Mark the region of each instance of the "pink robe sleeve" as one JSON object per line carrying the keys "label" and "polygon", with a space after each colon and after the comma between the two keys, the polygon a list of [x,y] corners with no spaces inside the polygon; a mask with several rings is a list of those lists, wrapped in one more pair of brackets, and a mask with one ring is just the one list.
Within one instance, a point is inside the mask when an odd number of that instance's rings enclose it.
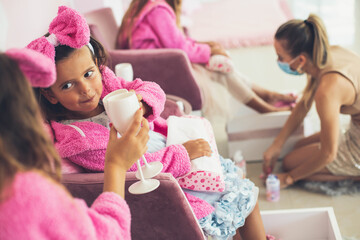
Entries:
{"label": "pink robe sleeve", "polygon": [[131,239],[130,226],[131,219],[129,208],[124,199],[114,193],[107,192],[102,194],[98,197],[90,208],[86,204],[83,200],[73,198],[62,186],[35,172],[25,172],[27,173],[18,174],[12,186],[12,194],[10,198],[0,204],[0,231],[1,239],[79,239],[98,240],[102,239],[106,240],[113,239],[126,240]]}
{"label": "pink robe sleeve", "polygon": [[198,43],[191,39],[186,37],[182,31],[177,27],[175,18],[174,13],[169,11],[169,9],[160,6],[155,8],[149,12],[145,19],[152,28],[158,39],[163,48],[173,48],[180,49],[184,50],[192,63],[208,63],[211,53],[210,48],[207,44]]}
{"label": "pink robe sleeve", "polygon": [[[187,152],[183,145],[179,144],[180,145],[172,145],[164,148],[156,152],[152,153],[145,153],[145,157],[148,162],[159,161],[163,164],[162,172],[172,173],[175,178],[182,176],[189,172],[191,168],[190,160]],[[135,164],[130,168],[130,171],[137,171],[137,165]]]}
{"label": "pink robe sleeve", "polygon": [[[109,130],[102,125],[91,122],[76,122],[72,124],[78,128],[76,129],[68,125],[52,122],[52,126],[56,136],[56,141],[55,146],[62,158],[66,158],[72,162],[85,168],[94,171],[104,171],[106,148],[109,136]],[[146,153],[145,156],[149,162],[156,161],[160,161],[164,164],[163,172],[167,172],[172,173],[174,177],[182,176],[190,171],[191,165],[189,157],[187,152],[183,145],[172,145],[153,153]],[[156,119],[155,123],[161,122],[166,125],[166,121],[162,119]],[[135,163],[129,171],[137,171],[136,164]]]}
{"label": "pink robe sleeve", "polygon": [[164,108],[166,97],[164,92],[159,85],[153,82],[147,81],[143,81],[139,79],[135,79],[134,81],[129,82],[119,77],[116,77],[114,73],[107,67],[103,67],[101,71],[102,71],[103,83],[103,89],[102,98],[106,96],[110,92],[120,89],[135,90],[136,94],[141,94],[143,101],[147,103],[152,109],[152,113],[147,118],[148,121],[151,122],[160,116]]}
{"label": "pink robe sleeve", "polygon": [[115,237],[119,239],[131,239],[131,235],[130,228],[131,219],[130,210],[124,199],[118,195],[112,192],[105,192],[100,195],[94,202],[91,207],[87,212],[97,230],[96,233],[98,239],[110,239]]}

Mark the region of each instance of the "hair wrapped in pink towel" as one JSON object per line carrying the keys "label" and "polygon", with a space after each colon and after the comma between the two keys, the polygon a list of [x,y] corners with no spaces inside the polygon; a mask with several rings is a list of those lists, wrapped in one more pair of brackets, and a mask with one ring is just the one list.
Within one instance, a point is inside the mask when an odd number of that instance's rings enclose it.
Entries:
{"label": "hair wrapped in pink towel", "polygon": [[23,48],[25,49],[8,49],[5,53],[8,57],[14,60],[18,63],[20,69],[28,79],[33,87],[48,87],[52,85],[56,80],[56,66],[52,63],[51,59],[47,57],[42,54],[32,50]]}
{"label": "hair wrapped in pink towel", "polygon": [[27,47],[42,53],[47,56],[55,62],[55,47],[59,45],[66,45],[73,48],[80,48],[85,45],[89,44],[90,38],[90,31],[85,18],[76,11],[75,10],[65,6],[60,6],[58,10],[58,15],[54,18],[49,27],[50,36],[46,37],[41,37],[31,42]]}

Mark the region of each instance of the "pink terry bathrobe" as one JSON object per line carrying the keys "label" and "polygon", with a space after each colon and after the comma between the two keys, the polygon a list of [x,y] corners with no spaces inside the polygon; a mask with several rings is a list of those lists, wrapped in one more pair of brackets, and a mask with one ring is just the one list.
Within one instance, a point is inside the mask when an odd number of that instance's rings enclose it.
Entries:
{"label": "pink terry bathrobe", "polygon": [[5,199],[0,202],[0,240],[34,239],[39,240],[58,239],[77,240],[81,239],[94,240],[108,240],[112,239],[127,240],[131,239],[130,226],[131,219],[130,210],[124,199],[115,193],[109,192],[102,193],[94,202],[90,208],[86,205],[85,200],[75,199],[66,191],[62,185],[56,183],[51,179],[36,171],[30,172],[16,173],[14,180],[10,186],[4,189]]}
{"label": "pink terry bathrobe", "polygon": [[186,53],[191,63],[197,63],[206,64],[209,60],[211,55],[211,51],[208,44],[197,43],[195,40],[185,36],[183,32],[176,26],[176,17],[174,12],[170,6],[163,0],[158,0],[156,1],[149,1],[134,20],[131,35],[131,44],[127,40],[127,36],[119,35],[117,41],[119,48],[126,49],[149,49],[168,48],[181,49]]}
{"label": "pink terry bathrobe", "polygon": [[[103,171],[107,144],[109,137],[109,130],[105,127],[99,124],[91,122],[77,122],[67,125],[52,121],[51,126],[55,134],[55,145],[61,157],[69,160],[74,163],[92,171]],[[102,67],[102,73],[103,89],[102,98],[112,91],[124,88],[129,90],[132,89],[138,94],[142,95],[143,99],[152,109],[152,114],[147,118],[151,129],[166,136],[167,134],[167,127],[166,120],[160,117],[160,113],[163,111],[165,100],[165,95],[162,89],[156,83],[144,81],[137,79],[129,83],[123,79],[118,77],[107,67]],[[187,151],[183,145],[178,144],[166,147],[154,153],[145,153],[145,157],[148,162],[161,161],[164,167],[162,171],[172,173],[175,178],[182,176],[190,171],[191,165]],[[198,219],[204,217],[213,211],[213,207],[206,202],[193,196],[186,194],[189,201]],[[130,169],[130,171],[136,171],[137,167],[135,163]]]}

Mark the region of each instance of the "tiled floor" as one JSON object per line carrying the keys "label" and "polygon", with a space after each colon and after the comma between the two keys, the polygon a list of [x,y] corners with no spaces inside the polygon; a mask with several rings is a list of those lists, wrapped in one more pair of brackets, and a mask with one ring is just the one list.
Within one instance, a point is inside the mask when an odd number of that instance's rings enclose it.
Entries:
{"label": "tiled floor", "polygon": [[[360,195],[354,196],[346,196],[332,197],[320,194],[313,193],[297,188],[290,188],[281,191],[281,200],[276,203],[267,202],[265,199],[265,190],[259,178],[261,171],[261,161],[254,163],[248,163],[248,177],[260,187],[260,191],[259,202],[261,210],[267,210],[297,208],[325,207],[330,206],[334,208],[335,213],[342,235],[351,239],[360,239]],[[356,0],[288,0],[293,11],[295,17],[305,19],[310,12],[314,12],[318,14],[323,18],[328,31],[331,44],[340,44],[351,49],[360,54],[360,6],[360,1]],[[284,74],[277,66],[276,61],[276,56],[272,46],[263,46],[238,49],[231,49],[230,53],[238,69],[250,77],[252,81],[270,89],[281,91],[295,90],[300,92],[305,85],[305,76],[295,77]],[[223,155],[227,156],[227,141],[222,122],[218,122],[214,127],[219,145],[219,150]],[[315,128],[318,128],[317,118],[314,110],[312,110],[312,116]],[[342,122],[347,122],[349,118],[344,118]]]}

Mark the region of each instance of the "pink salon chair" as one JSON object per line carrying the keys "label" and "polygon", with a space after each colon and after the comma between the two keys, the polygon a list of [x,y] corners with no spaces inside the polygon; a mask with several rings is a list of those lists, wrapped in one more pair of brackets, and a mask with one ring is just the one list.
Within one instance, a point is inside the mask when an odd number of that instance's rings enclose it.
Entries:
{"label": "pink salon chair", "polygon": [[[130,207],[131,215],[131,234],[133,240],[186,240],[197,240],[206,239],[198,222],[185,196],[178,183],[172,175],[168,173],[161,173],[154,178],[160,180],[160,184],[159,188],[152,192],[141,195],[134,195],[129,193],[127,189],[133,183],[137,181],[135,173],[129,172],[126,176],[126,186],[125,199]],[[76,173],[74,174],[64,174],[62,182],[74,197],[84,199],[89,206],[102,191],[104,174],[102,173]]]}

